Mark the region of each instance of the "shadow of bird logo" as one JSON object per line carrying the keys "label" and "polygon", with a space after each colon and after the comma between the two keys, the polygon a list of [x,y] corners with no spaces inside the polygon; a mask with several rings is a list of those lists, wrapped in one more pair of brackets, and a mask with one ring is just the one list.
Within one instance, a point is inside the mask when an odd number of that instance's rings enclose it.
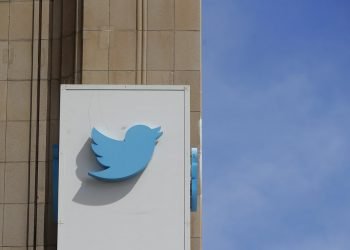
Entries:
{"label": "shadow of bird logo", "polygon": [[151,129],[150,127],[143,125],[135,125],[127,130],[124,140],[121,141],[110,138],[104,135],[95,128],[92,129],[91,138],[91,147],[98,161],[104,169],[104,170],[93,172],[92,171],[87,174],[99,180],[108,182],[125,180],[137,175],[143,171],[147,166],[152,157],[157,141],[163,133],[160,131],[161,127]]}

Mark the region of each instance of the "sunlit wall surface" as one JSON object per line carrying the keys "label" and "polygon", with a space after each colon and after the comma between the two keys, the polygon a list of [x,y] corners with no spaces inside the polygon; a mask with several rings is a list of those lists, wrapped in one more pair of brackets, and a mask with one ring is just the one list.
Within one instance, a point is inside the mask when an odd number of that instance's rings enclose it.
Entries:
{"label": "sunlit wall surface", "polygon": [[[0,246],[22,249],[32,247],[56,249],[56,235],[57,227],[54,220],[52,205],[52,145],[58,143],[59,103],[59,87],[60,83],[73,84],[185,84],[191,86],[191,146],[200,148],[201,90],[200,8],[200,0],[22,0],[0,2],[0,184]],[[201,205],[197,213],[192,213],[191,240],[193,250],[201,249]]]}

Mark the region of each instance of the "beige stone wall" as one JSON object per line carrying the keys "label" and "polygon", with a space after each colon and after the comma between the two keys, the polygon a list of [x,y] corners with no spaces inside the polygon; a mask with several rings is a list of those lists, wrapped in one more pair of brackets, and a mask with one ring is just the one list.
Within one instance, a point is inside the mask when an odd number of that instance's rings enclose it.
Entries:
{"label": "beige stone wall", "polygon": [[[46,114],[45,109],[47,96],[45,92],[48,88],[47,65],[48,54],[41,57],[41,62],[47,67],[37,67],[40,62],[38,48],[46,49],[48,45],[48,37],[39,40],[39,34],[37,14],[38,10],[38,1],[0,1],[0,174],[0,227],[1,231],[0,242],[2,249],[24,249],[35,244],[43,246],[43,226],[44,218],[39,214],[44,214],[46,205],[45,180],[47,169],[46,146]],[[38,74],[42,74],[42,81],[38,78]]]}
{"label": "beige stone wall", "polygon": [[[59,103],[59,83],[92,84],[186,84],[191,85],[191,145],[200,147],[201,87],[200,29],[200,0],[32,0],[0,0],[0,249],[44,249],[55,249],[57,228],[53,219],[52,208],[51,172],[52,144],[58,143]],[[193,250],[201,250],[201,205],[199,211],[192,214],[191,236]]]}

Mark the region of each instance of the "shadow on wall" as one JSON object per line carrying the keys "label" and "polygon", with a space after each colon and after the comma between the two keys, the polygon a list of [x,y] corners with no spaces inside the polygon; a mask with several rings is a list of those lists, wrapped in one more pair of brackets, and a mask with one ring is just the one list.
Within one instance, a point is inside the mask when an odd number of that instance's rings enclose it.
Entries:
{"label": "shadow on wall", "polygon": [[87,174],[91,171],[103,170],[103,169],[96,160],[95,156],[91,150],[91,141],[89,138],[84,144],[78,155],[76,159],[77,168],[76,170],[76,174],[79,180],[81,180],[81,186],[76,194],[73,199],[73,201],[81,204],[93,206],[100,206],[113,203],[121,199],[129,193],[133,188],[141,175],[139,175],[126,181],[120,182],[105,182],[97,180]]}

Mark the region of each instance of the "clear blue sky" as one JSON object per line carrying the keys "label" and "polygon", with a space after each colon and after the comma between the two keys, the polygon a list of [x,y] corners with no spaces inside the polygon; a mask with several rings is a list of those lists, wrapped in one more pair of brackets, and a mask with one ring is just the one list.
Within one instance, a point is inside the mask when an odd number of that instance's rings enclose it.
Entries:
{"label": "clear blue sky", "polygon": [[346,0],[203,0],[203,105],[204,213],[204,250],[350,250],[350,1]]}

